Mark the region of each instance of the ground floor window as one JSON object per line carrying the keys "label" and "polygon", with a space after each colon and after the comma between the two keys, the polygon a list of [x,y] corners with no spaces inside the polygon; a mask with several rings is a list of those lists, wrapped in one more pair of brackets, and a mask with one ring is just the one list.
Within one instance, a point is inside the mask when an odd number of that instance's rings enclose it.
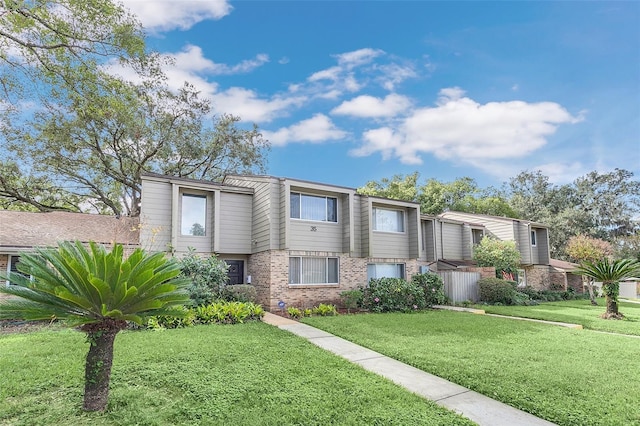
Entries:
{"label": "ground floor window", "polygon": [[[17,265],[18,265],[20,258],[20,256],[16,255],[8,255],[7,269],[7,273],[13,272],[11,273],[18,273]],[[6,285],[10,285],[10,283],[7,279],[6,284]]]}
{"label": "ground floor window", "polygon": [[527,283],[526,282],[526,273],[524,269],[518,269],[517,272],[516,279],[518,288],[519,287],[525,287]]}
{"label": "ground floor window", "polygon": [[405,265],[400,263],[396,264],[367,264],[368,281],[374,278],[405,278]]}
{"label": "ground floor window", "polygon": [[289,257],[289,284],[338,284],[339,268],[338,258],[332,257]]}

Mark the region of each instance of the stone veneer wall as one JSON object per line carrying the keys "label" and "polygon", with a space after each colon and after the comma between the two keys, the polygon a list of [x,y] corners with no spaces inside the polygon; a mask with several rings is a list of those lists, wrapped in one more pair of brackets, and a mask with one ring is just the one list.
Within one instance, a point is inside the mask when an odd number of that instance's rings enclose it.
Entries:
{"label": "stone veneer wall", "polygon": [[[420,271],[420,263],[414,259],[399,259],[357,258],[341,253],[298,251],[272,250],[258,253],[251,255],[248,262],[248,274],[252,276],[252,284],[256,287],[258,300],[266,309],[272,311],[280,309],[278,305],[280,301],[284,302],[286,307],[310,308],[321,303],[330,303],[341,307],[340,293],[347,290],[356,289],[366,284],[367,280],[367,263],[404,263],[407,280]],[[313,285],[290,285],[288,281],[289,255],[296,256],[339,257],[339,284]]]}

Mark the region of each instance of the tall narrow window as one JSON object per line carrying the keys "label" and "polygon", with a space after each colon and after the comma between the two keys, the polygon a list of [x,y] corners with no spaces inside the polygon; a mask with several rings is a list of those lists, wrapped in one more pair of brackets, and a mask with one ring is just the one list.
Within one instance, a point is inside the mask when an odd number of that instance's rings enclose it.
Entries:
{"label": "tall narrow window", "polygon": [[181,222],[181,235],[206,236],[206,217],[207,203],[206,196],[201,195],[183,194],[182,197]]}
{"label": "tall narrow window", "polygon": [[537,234],[536,230],[531,230],[531,244],[532,246],[536,246],[537,244]]}
{"label": "tall narrow window", "polygon": [[316,221],[337,222],[337,199],[333,197],[316,196],[292,192],[290,195],[290,217],[296,219],[300,219]]}
{"label": "tall narrow window", "polygon": [[404,211],[400,210],[394,210],[375,207],[373,209],[373,230],[388,232],[404,232]]}

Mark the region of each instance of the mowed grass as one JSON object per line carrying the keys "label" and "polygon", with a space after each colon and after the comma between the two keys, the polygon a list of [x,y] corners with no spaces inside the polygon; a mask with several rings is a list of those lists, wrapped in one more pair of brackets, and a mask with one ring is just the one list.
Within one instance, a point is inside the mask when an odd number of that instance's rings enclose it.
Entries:
{"label": "mowed grass", "polygon": [[304,322],[451,381],[560,425],[640,425],[640,369],[638,365],[640,339],[630,336],[610,335],[522,321],[450,311],[426,311],[418,313],[368,314],[305,318]]}
{"label": "mowed grass", "polygon": [[593,330],[634,335],[640,335],[640,303],[620,302],[619,309],[625,316],[625,320],[606,320],[599,317],[606,311],[605,298],[599,298],[597,306],[592,306],[589,300],[578,300],[551,302],[546,302],[533,306],[505,306],[475,305],[478,309],[483,309],[488,313],[561,322],[580,324],[585,328]]}
{"label": "mowed grass", "polygon": [[321,349],[298,337],[262,323],[232,326],[200,326],[179,330],[124,332],[116,336],[109,408],[103,413],[89,413],[81,411],[85,354],[88,348],[82,333],[69,330],[0,335],[0,425],[359,425],[368,424],[391,425],[467,425],[471,422]]}

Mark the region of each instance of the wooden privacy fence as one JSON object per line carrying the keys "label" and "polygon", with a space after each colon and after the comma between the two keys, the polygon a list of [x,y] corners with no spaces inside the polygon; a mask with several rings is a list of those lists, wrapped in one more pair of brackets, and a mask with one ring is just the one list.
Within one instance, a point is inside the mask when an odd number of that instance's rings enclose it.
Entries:
{"label": "wooden privacy fence", "polygon": [[442,278],[444,282],[444,292],[451,302],[460,302],[469,300],[475,302],[479,301],[479,290],[478,281],[482,275],[478,272],[466,272],[450,270],[446,271],[439,271],[437,272]]}

